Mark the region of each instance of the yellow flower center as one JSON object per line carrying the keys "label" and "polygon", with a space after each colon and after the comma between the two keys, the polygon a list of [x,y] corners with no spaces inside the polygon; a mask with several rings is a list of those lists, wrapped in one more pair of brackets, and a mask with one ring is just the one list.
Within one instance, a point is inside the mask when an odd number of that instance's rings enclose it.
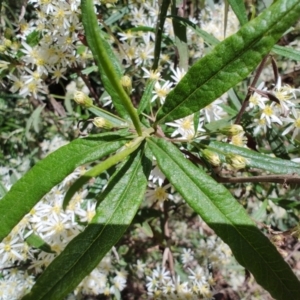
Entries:
{"label": "yellow flower center", "polygon": [[273,115],[273,109],[269,106],[268,105],[264,108],[263,112],[266,114],[264,115],[271,116]]}

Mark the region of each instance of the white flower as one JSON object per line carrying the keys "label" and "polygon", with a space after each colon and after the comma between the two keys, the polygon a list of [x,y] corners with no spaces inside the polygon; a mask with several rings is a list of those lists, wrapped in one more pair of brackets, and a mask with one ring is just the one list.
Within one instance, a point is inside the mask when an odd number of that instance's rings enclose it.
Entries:
{"label": "white flower", "polygon": [[272,123],[277,123],[281,125],[282,125],[282,122],[276,114],[277,113],[275,105],[274,101],[273,103],[272,101],[271,105],[266,105],[263,103],[261,104],[262,110],[261,117],[259,118],[265,120],[268,127],[270,128]]}
{"label": "white flower", "polygon": [[179,256],[181,256],[181,260],[184,265],[185,265],[193,261],[194,259],[194,255],[193,257],[194,252],[190,249],[183,248],[183,253]]}
{"label": "white flower", "polygon": [[154,91],[152,92],[154,95],[151,100],[151,102],[156,101],[154,100],[159,99],[161,104],[163,104],[167,95],[170,91],[173,84],[173,83],[169,81],[165,81],[165,83],[161,86],[162,85],[158,82],[156,82],[154,87]]}
{"label": "white flower", "polygon": [[144,74],[143,78],[149,78],[151,80],[161,80],[161,75],[159,71],[157,70],[153,71],[152,69],[148,70],[147,68],[143,67],[142,66],[142,70],[143,70],[145,74]]}
{"label": "white flower", "polygon": [[[265,102],[269,101],[270,100],[266,97],[264,97],[256,92],[254,92],[251,96],[249,100],[249,108],[261,107]],[[261,82],[257,88],[257,90],[265,91],[268,89],[264,88],[264,82]]]}
{"label": "white flower", "polygon": [[169,184],[166,185],[161,187],[159,186],[154,187],[154,189],[148,189],[145,194],[146,199],[153,203],[157,202],[159,206],[163,207],[162,206],[164,201],[168,200],[168,199],[172,200],[173,199],[173,195],[172,194],[167,192],[167,188],[168,190],[171,186],[170,182]]}
{"label": "white flower", "polygon": [[[196,134],[194,126],[194,116],[193,114],[179,120],[175,120],[174,122],[165,123],[169,126],[176,127],[177,129],[172,133],[171,137],[176,137],[174,136],[180,135],[182,139],[190,140],[194,138]],[[202,128],[202,122],[199,122],[197,130],[197,132],[202,132],[206,131]]]}
{"label": "white flower", "polygon": [[156,160],[153,160],[153,163],[154,167],[151,171],[150,173],[149,180],[155,183],[157,182],[159,186],[162,186],[165,179],[165,176],[161,171],[158,165]]}
{"label": "white flower", "polygon": [[184,76],[186,73],[187,72],[183,69],[178,68],[178,66],[175,70],[173,67],[170,67],[171,72],[172,70],[173,75],[171,75],[171,77],[174,81],[176,84],[181,81],[181,80]]}
{"label": "white flower", "polygon": [[283,118],[283,121],[290,124],[288,126],[282,133],[282,135],[286,135],[288,133],[293,130],[292,139],[293,141],[300,132],[300,114],[298,110],[297,110],[293,107],[291,111],[292,111],[292,116],[290,117]]}

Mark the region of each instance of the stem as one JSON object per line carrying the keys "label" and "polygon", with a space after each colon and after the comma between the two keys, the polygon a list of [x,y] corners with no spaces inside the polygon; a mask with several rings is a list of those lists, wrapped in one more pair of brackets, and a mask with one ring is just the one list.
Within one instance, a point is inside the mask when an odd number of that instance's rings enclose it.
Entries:
{"label": "stem", "polygon": [[[136,138],[132,141],[127,144],[123,150],[105,160],[88,171],[82,176],[76,180],[66,193],[63,203],[63,208],[65,209],[71,199],[78,190],[86,183],[92,178],[97,176],[106,170],[110,168],[118,163],[123,160],[138,148],[147,135],[151,132],[149,128],[149,132],[144,132],[144,135]],[[152,132],[154,130],[151,128]]]}
{"label": "stem", "polygon": [[[235,121],[235,124],[240,124],[240,123],[242,116],[246,109],[248,105],[250,97],[251,97],[252,91],[249,89],[245,99]],[[268,55],[264,57],[259,66],[255,76],[250,86],[254,88],[257,83],[258,80],[264,66],[268,57]]]}
{"label": "stem", "polygon": [[230,178],[222,177],[218,175],[217,174],[215,178],[218,182],[223,183],[246,183],[250,182],[254,183],[269,182],[283,184],[285,185],[290,184],[299,184],[300,182],[300,176],[290,175],[268,175],[262,176],[242,177],[228,177]]}

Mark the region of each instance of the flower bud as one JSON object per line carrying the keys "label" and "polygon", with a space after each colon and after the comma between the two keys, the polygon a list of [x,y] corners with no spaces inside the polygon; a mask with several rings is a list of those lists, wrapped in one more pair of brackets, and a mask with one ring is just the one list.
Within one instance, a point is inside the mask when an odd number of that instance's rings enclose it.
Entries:
{"label": "flower bud", "polygon": [[74,101],[80,105],[88,108],[89,107],[93,106],[93,100],[90,98],[84,93],[80,91],[76,91],[74,94]]}
{"label": "flower bud", "polygon": [[226,156],[226,159],[227,163],[235,169],[237,170],[245,168],[248,162],[248,160],[246,158],[239,155],[229,154],[231,155]]}
{"label": "flower bud", "polygon": [[243,127],[241,125],[233,124],[234,125],[227,126],[219,130],[222,134],[224,134],[228,136],[234,136],[244,132]]}
{"label": "flower bud", "polygon": [[126,75],[124,75],[121,79],[121,84],[123,87],[125,91],[128,95],[130,95],[132,90],[132,81],[130,77]]}
{"label": "flower bud", "polygon": [[218,154],[210,150],[206,149],[205,148],[202,152],[203,157],[212,165],[215,166],[220,166],[221,162],[220,158]]}
{"label": "flower bud", "polygon": [[101,128],[109,129],[113,128],[113,127],[112,123],[111,123],[105,119],[101,117],[96,117],[93,119],[93,123],[96,127]]}

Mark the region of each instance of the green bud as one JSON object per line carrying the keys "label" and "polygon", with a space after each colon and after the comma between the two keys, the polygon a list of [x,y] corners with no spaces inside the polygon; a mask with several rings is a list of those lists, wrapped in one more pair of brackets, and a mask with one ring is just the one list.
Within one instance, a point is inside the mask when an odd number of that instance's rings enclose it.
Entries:
{"label": "green bud", "polygon": [[80,91],[76,91],[74,95],[74,101],[78,104],[85,107],[89,108],[89,107],[93,106],[93,100],[87,96],[87,95]]}
{"label": "green bud", "polygon": [[210,150],[206,149],[205,148],[202,152],[203,157],[212,165],[215,166],[220,166],[221,162],[220,158],[218,154]]}
{"label": "green bud", "polygon": [[121,84],[128,96],[129,94],[130,96],[132,89],[132,81],[130,77],[126,75],[124,75],[121,79]]}
{"label": "green bud", "polygon": [[105,119],[101,117],[96,117],[93,119],[93,123],[96,127],[101,128],[109,129],[113,128],[113,124],[108,121]]}
{"label": "green bud", "polygon": [[246,158],[239,155],[230,154],[226,156],[226,159],[227,163],[235,169],[237,170],[245,168],[248,162],[248,160]]}
{"label": "green bud", "polygon": [[219,130],[222,134],[224,134],[228,136],[234,136],[244,132],[243,127],[241,125],[233,124],[234,125],[227,126]]}

